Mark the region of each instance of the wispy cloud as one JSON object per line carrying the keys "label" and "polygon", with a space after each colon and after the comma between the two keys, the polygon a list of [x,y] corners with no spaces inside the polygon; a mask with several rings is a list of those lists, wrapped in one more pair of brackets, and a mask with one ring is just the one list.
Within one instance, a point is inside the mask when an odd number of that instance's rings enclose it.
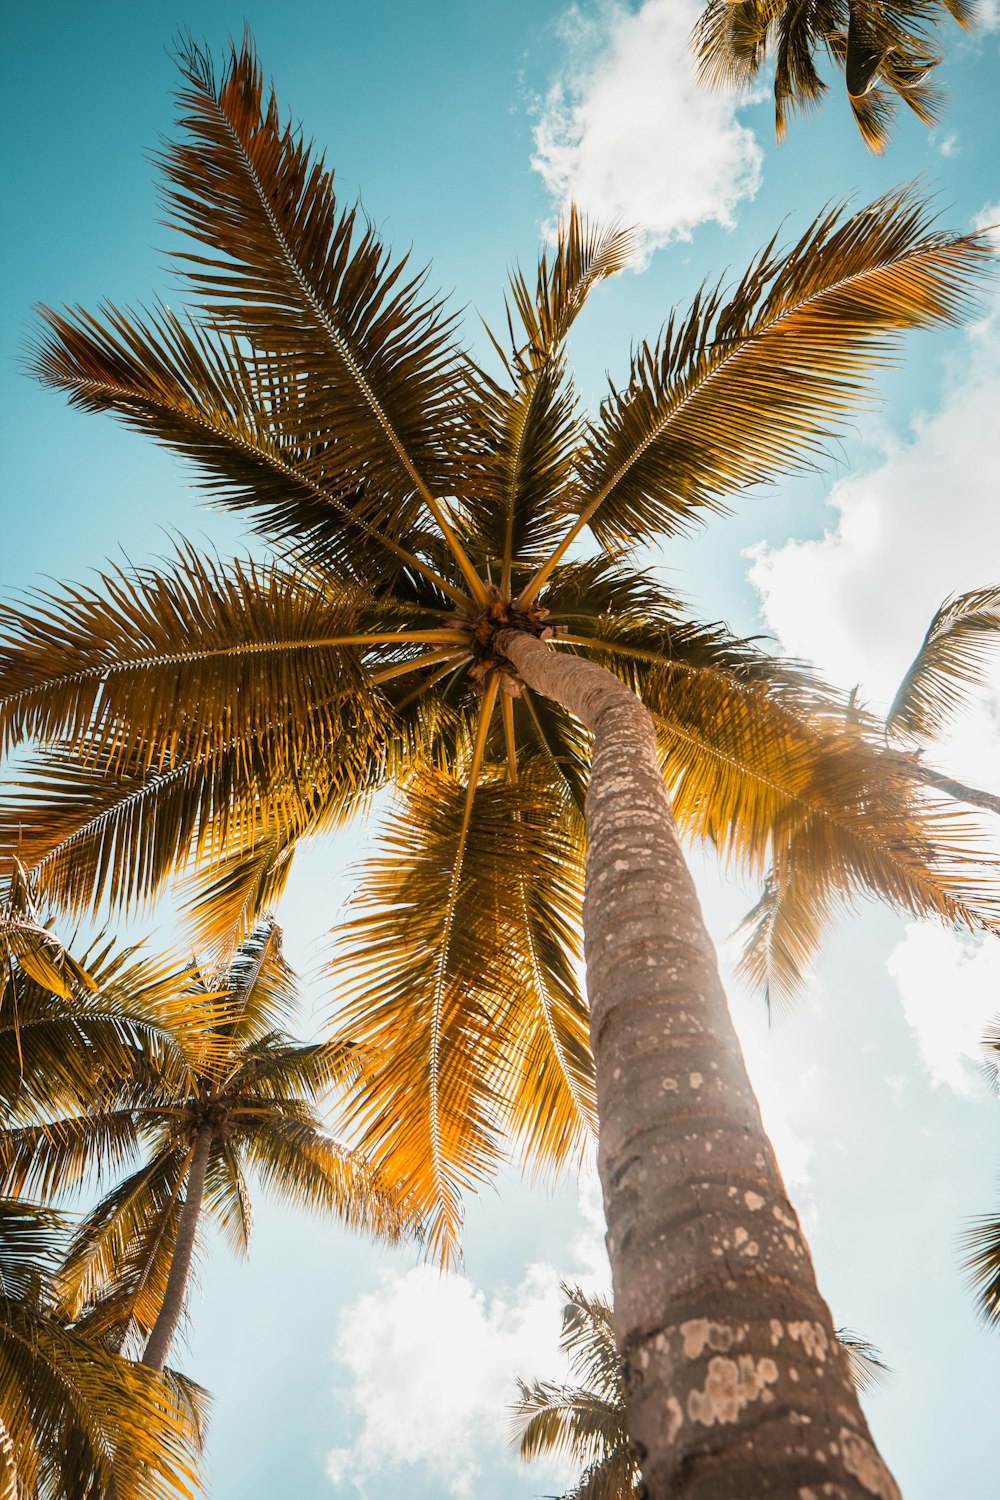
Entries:
{"label": "wispy cloud", "polygon": [[[591,1174],[580,1187],[581,1229],[571,1251],[573,1269],[560,1271],[547,1264],[532,1265],[509,1294],[489,1296],[464,1276],[444,1277],[431,1267],[383,1272],[377,1289],[356,1299],[341,1315],[336,1353],[350,1380],[344,1394],[358,1420],[353,1441],[328,1453],[327,1472],[334,1485],[365,1491],[368,1480],[413,1466],[450,1493],[462,1497],[473,1495],[484,1466],[514,1460],[508,1452],[508,1418],[517,1378],[564,1378],[566,1361],[559,1348],[562,1275],[591,1285],[605,1283],[608,1273],[601,1240],[603,1226],[595,1177]],[[551,1480],[564,1489],[569,1473],[538,1473],[540,1486]]]}
{"label": "wispy cloud", "polygon": [[711,221],[731,226],[739,202],[755,194],[761,182],[762,151],[751,130],[738,119],[736,98],[697,86],[689,45],[690,31],[699,12],[698,0],[646,0],[635,13],[613,0],[588,18],[574,6],[563,20],[568,59],[564,72],[551,87],[535,129],[535,166],[559,208],[574,200],[595,218],[618,218],[639,228],[643,255],[670,241],[688,239],[696,226]]}
{"label": "wispy cloud", "polygon": [[1000,950],[994,941],[981,944],[953,932],[921,924],[908,924],[904,940],[892,951],[886,965],[896,984],[906,1018],[916,1038],[923,1066],[934,1084],[945,1085],[960,1094],[970,1094],[981,1088],[984,1058],[981,1042],[988,1022],[1000,1012]]}

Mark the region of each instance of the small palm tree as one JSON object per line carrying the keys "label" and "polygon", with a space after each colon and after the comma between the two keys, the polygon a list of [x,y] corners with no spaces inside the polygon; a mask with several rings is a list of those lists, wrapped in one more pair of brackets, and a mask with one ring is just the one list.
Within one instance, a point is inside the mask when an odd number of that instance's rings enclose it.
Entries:
{"label": "small palm tree", "polygon": [[185,998],[198,1019],[186,1028],[172,1057],[137,1051],[129,1078],[109,1077],[84,1113],[0,1130],[0,1161],[7,1190],[37,1189],[46,1195],[77,1186],[93,1171],[118,1174],[138,1157],[142,1162],[118,1181],[77,1228],[60,1276],[62,1305],[92,1335],[111,1336],[120,1348],[130,1336],[143,1339],[143,1363],[161,1372],[183,1312],[200,1220],[207,1208],[236,1249],[248,1248],[252,1217],[245,1170],[253,1169],[267,1189],[289,1202],[334,1214],[347,1226],[394,1240],[401,1232],[402,1214],[361,1158],[328,1136],[316,1107],[319,1096],[344,1077],[351,1064],[343,1049],[329,1044],[295,1045],[281,1029],[297,1004],[293,979],[280,953],[280,930],[270,921],[257,925],[219,973],[194,979]]}
{"label": "small palm tree", "polygon": [[880,154],[887,144],[897,103],[902,100],[926,125],[937,121],[942,102],[929,77],[943,56],[935,35],[939,24],[949,16],[965,28],[973,23],[975,12],[968,0],[896,0],[888,5],[875,0],[818,0],[805,6],[793,0],[709,0],[693,33],[702,80],[711,85],[752,86],[767,62],[773,59],[776,136],[783,138],[791,112],[817,106],[827,89],[817,67],[817,54],[823,53],[842,73],[855,122],[869,150]]}
{"label": "small palm tree", "polygon": [[[569,1359],[572,1375],[579,1384],[566,1386],[544,1381],[518,1382],[520,1397],[511,1414],[518,1456],[527,1463],[543,1455],[570,1459],[584,1470],[575,1486],[558,1500],[642,1500],[646,1490],[628,1438],[622,1363],[615,1341],[610,1298],[586,1294],[580,1287],[560,1284],[566,1300],[560,1344]],[[871,1390],[889,1369],[874,1346],[847,1329],[839,1329],[836,1336],[848,1359],[852,1377],[859,1391]]]}
{"label": "small palm tree", "polygon": [[66,1228],[51,1210],[23,1202],[3,1200],[0,1206],[0,1492],[6,1500],[71,1500],[112,1495],[118,1500],[189,1500],[198,1487],[196,1465],[204,1403],[203,1394],[190,1383],[161,1377],[115,1353],[100,1341],[67,1324],[58,1312],[59,1264]]}
{"label": "small palm tree", "polygon": [[584,1470],[577,1484],[559,1500],[641,1500],[644,1490],[640,1472],[629,1448],[621,1360],[615,1342],[610,1298],[585,1293],[581,1288],[562,1283],[561,1289],[566,1299],[560,1345],[569,1358],[572,1375],[579,1384],[564,1386],[544,1381],[518,1382],[520,1396],[511,1416],[517,1450],[522,1461],[529,1462],[543,1455],[570,1459]]}
{"label": "small palm tree", "polygon": [[[457,1253],[463,1189],[490,1173],[513,1139],[533,1166],[552,1171],[579,1156],[598,1111],[619,1342],[628,1355],[630,1420],[652,1494],[666,1493],[718,1437],[709,1421],[719,1350],[683,1354],[691,1284],[705,1288],[702,1312],[740,1332],[754,1392],[727,1427],[733,1491],[760,1401],[774,1413],[759,1460],[779,1475],[807,1416],[815,1448],[847,1446],[882,1473],[751,1092],[675,824],[756,873],[809,849],[814,911],[871,892],[905,911],[984,928],[1000,919],[996,883],[975,864],[964,822],[808,673],[696,620],[640,564],[642,545],[676,536],[750,486],[812,461],[904,329],[955,320],[989,252],[985,238],[935,233],[911,196],[895,193],[856,213],[827,212],[786,252],[769,244],[734,287],[709,287],[635,355],[626,380],[590,418],[580,412],[564,356],[567,336],[591,291],[630,259],[630,236],[569,217],[532,283],[515,274],[499,376],[475,367],[443,308],[353,209],[338,206],[329,172],[279,110],[247,40],[219,73],[196,47],[184,53],[183,138],[163,156],[175,220],[196,242],[181,264],[202,307],[197,322],[173,312],[50,313],[35,369],[82,409],[109,411],[194,462],[214,500],[249,512],[285,561],[225,566],[183,550],[173,567],[109,573],[98,589],[67,589],[8,612],[0,733],[43,742],[3,834],[53,900],[77,909],[150,897],[181,869],[197,877],[193,917],[214,940],[276,899],[299,841],[363,809],[375,787],[395,785],[401,796],[338,944],[339,1029],[362,1063],[348,1122],[385,1181],[402,1182],[437,1254]],[[770,1322],[817,1329],[809,1358],[776,1356]],[[815,1467],[816,1483],[854,1483],[840,1459]],[[587,955],[589,1014],[577,981],[581,914]],[[663,1258],[662,1224],[690,1225]],[[673,1406],[707,1415],[671,1426]]]}

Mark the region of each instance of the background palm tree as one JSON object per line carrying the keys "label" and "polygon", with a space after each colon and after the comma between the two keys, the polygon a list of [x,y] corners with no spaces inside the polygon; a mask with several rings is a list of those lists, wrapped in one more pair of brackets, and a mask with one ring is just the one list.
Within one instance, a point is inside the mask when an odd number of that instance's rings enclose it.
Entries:
{"label": "background palm tree", "polygon": [[[547,1381],[518,1382],[520,1397],[511,1414],[516,1448],[525,1463],[543,1456],[570,1458],[583,1469],[579,1480],[560,1500],[640,1500],[645,1493],[642,1477],[629,1446],[621,1359],[615,1342],[610,1298],[588,1294],[577,1286],[561,1283],[565,1302],[560,1346],[569,1358],[571,1374],[579,1384],[563,1385]],[[847,1329],[837,1329],[837,1340],[848,1356],[853,1380],[860,1391],[871,1390],[888,1369],[875,1347]]]}
{"label": "background palm tree", "polygon": [[792,0],[710,0],[695,27],[694,44],[702,80],[712,86],[750,87],[768,62],[773,60],[776,136],[783,138],[791,112],[817,106],[828,88],[817,67],[817,55],[822,53],[843,73],[848,99],[858,128],[870,151],[881,153],[888,141],[896,106],[901,100],[928,126],[936,121],[944,101],[929,79],[943,55],[937,39],[938,26],[950,17],[966,28],[973,24],[976,10],[965,0],[895,0],[890,5],[871,0],[820,0],[807,6]]}
{"label": "background palm tree", "polygon": [[100,1341],[67,1324],[59,1312],[59,1264],[66,1237],[65,1225],[51,1210],[20,1201],[4,1200],[0,1202],[0,1433],[0,1491],[11,1500],[74,1500],[78,1497],[113,1494],[119,1500],[187,1500],[198,1488],[196,1467],[204,1410],[204,1394],[189,1382],[159,1376],[121,1356]]}
{"label": "background palm tree", "polygon": [[317,1107],[319,1098],[351,1066],[343,1048],[325,1044],[298,1046],[280,1029],[297,1004],[293,979],[280,954],[280,930],[268,921],[256,926],[219,972],[194,979],[187,991],[188,1006],[197,1016],[168,1058],[137,1050],[128,1079],[108,1078],[84,1112],[0,1130],[0,1159],[7,1188],[49,1194],[79,1186],[93,1172],[117,1175],[138,1157],[141,1163],[117,1182],[77,1228],[60,1273],[62,1306],[92,1335],[111,1336],[118,1348],[131,1336],[142,1338],[144,1363],[161,1371],[183,1311],[201,1215],[207,1208],[234,1249],[248,1248],[252,1216],[245,1171],[252,1168],[267,1189],[289,1202],[334,1214],[347,1226],[394,1240],[400,1233],[403,1214],[358,1155],[343,1148],[325,1130]]}
{"label": "background palm tree", "polygon": [[[630,258],[628,235],[588,229],[572,214],[532,285],[515,275],[500,379],[474,367],[442,308],[352,209],[340,210],[322,163],[280,115],[247,41],[219,75],[195,47],[184,55],[183,139],[163,156],[176,221],[198,244],[185,266],[203,315],[51,314],[35,368],[82,408],[110,410],[196,462],[214,499],[251,512],[260,531],[287,547],[288,564],[224,566],[183,553],[173,568],[108,573],[101,588],[65,590],[8,613],[4,736],[45,742],[9,824],[44,890],[71,908],[150,895],[179,867],[198,877],[192,915],[209,937],[248,920],[280,891],[296,842],[358,810],[378,784],[403,783],[403,797],[338,945],[342,1034],[357,1043],[363,1079],[349,1106],[356,1135],[388,1182],[404,1181],[436,1251],[455,1254],[462,1188],[490,1171],[511,1136],[535,1165],[551,1171],[580,1152],[593,1111],[586,1010],[576,979],[586,792],[588,984],[619,1341],[628,1354],[630,1421],[654,1495],[693,1469],[709,1425],[682,1414],[711,1402],[724,1353],[679,1331],[706,1310],[738,1330],[754,1372],[747,1399],[796,1416],[795,1433],[771,1422],[758,1461],[781,1469],[805,1413],[814,1439],[849,1431],[843,1476],[824,1466],[814,1477],[851,1486],[851,1462],[881,1472],[745,1076],[709,943],[675,837],[664,772],[683,828],[754,872],[811,840],[814,878],[842,896],[872,891],[908,912],[991,928],[999,915],[994,878],[976,866],[962,817],[930,801],[910,768],[807,674],[699,622],[640,568],[642,544],[683,532],[735,491],[812,461],[903,329],[954,320],[988,252],[983,238],[937,234],[907,194],[890,195],[856,214],[825,213],[790,250],[768,245],[734,288],[710,287],[635,356],[627,380],[589,420],[577,409],[563,342],[589,291]],[[814,1327],[793,1384],[770,1327],[778,1311],[791,1328]],[[660,1242],[664,1220],[691,1226],[665,1263]],[[744,1233],[724,1287],[711,1268]],[[742,1464],[739,1412],[724,1461]],[[780,1310],[760,1289],[782,1284]]]}

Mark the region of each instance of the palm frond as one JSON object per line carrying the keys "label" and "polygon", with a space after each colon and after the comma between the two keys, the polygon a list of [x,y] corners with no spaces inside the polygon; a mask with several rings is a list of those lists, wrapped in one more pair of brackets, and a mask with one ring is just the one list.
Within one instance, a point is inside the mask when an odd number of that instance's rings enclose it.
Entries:
{"label": "palm frond", "polygon": [[992,586],[949,597],[933,616],[918,653],[904,675],[885,720],[888,734],[906,734],[920,741],[937,737],[967,704],[975,690],[982,687],[984,673],[1000,641],[1000,587]]}
{"label": "palm frond", "polygon": [[963,1251],[963,1268],[966,1273],[969,1286],[975,1297],[980,1315],[986,1324],[1000,1327],[1000,1216],[983,1215],[972,1220],[962,1237]]}
{"label": "palm frond", "polygon": [[63,392],[75,406],[88,411],[111,411],[127,425],[163,444],[197,466],[202,489],[216,505],[252,512],[257,530],[275,541],[295,537],[297,550],[349,576],[357,572],[357,543],[364,538],[368,580],[378,558],[382,582],[390,582],[407,566],[447,591],[450,585],[395,537],[385,536],[371,518],[355,478],[329,462],[327,441],[311,431],[299,391],[299,371],[277,357],[250,353],[241,340],[182,318],[163,307],[142,315],[105,304],[99,319],[81,310],[63,313],[42,308],[47,330],[36,341],[30,368],[43,384]]}
{"label": "palm frond", "polygon": [[868,1393],[874,1390],[887,1375],[891,1374],[891,1369],[875,1346],[850,1329],[838,1327],[835,1331],[838,1342],[847,1356],[854,1382],[859,1392]]}
{"label": "palm frond", "polygon": [[607,396],[580,461],[581,513],[559,548],[522,596],[535,592],[585,523],[604,545],[613,547],[689,529],[699,509],[722,509],[732,493],[815,462],[830,437],[842,429],[845,414],[869,395],[871,371],[891,359],[904,330],[958,321],[992,253],[984,235],[952,237],[932,230],[926,209],[909,194],[897,191],[850,215],[833,208],[815,221],[794,247],[782,254],[771,241],[730,294],[720,286],[699,292],[686,319],[673,315],[655,347],[643,343],[634,356],[627,386]]}
{"label": "palm frond", "polygon": [[384,737],[387,722],[376,698],[365,698],[357,630],[373,635],[372,618],[340,590],[305,574],[243,559],[224,564],[182,545],[168,568],[112,569],[100,574],[97,587],[71,587],[30,596],[24,605],[6,607],[0,625],[4,686],[0,702],[0,742],[5,748],[27,739],[64,744],[104,758],[109,769],[131,765],[161,768],[232,742],[265,739],[276,755],[282,746],[290,761],[317,755],[339,732],[342,712],[369,714]]}
{"label": "palm frond", "polygon": [[403,803],[382,830],[381,853],[362,870],[347,919],[334,934],[334,953],[329,972],[336,988],[335,1037],[356,1045],[362,1076],[345,1103],[345,1119],[381,1176],[402,1186],[425,1222],[428,1250],[450,1260],[455,1255],[462,1218],[460,1192],[491,1172],[501,1150],[497,1090],[507,1066],[508,1011],[519,990],[519,976],[511,960],[524,914],[508,849],[513,818],[527,800],[520,789],[499,778],[480,780],[467,822],[467,788],[441,773],[426,771],[412,777]]}
{"label": "palm frond", "polygon": [[[276,97],[268,93],[248,36],[218,76],[206,54],[190,45],[180,58],[186,85],[180,96],[182,141],[168,146],[160,158],[173,223],[208,250],[181,256],[191,282],[211,306],[216,321],[265,355],[282,360],[301,422],[307,424],[315,448],[322,451],[324,479],[337,493],[351,493],[360,472],[367,476],[358,506],[366,521],[387,537],[405,534],[426,507],[446,533],[447,522],[433,497],[458,493],[463,436],[457,420],[463,405],[462,356],[440,302],[425,296],[422,275],[411,275],[404,259],[392,262],[372,227],[360,223],[357,209],[340,210],[322,158],[315,158],[297,127],[281,124]],[[471,571],[465,582],[479,596]]]}

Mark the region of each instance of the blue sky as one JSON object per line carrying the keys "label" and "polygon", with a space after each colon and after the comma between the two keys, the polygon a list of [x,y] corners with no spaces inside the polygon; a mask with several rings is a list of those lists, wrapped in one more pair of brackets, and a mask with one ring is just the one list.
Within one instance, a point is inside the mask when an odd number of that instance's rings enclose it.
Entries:
{"label": "blue sky", "polygon": [[[947,34],[949,110],[934,132],[905,119],[886,158],[866,155],[838,92],[775,148],[768,104],[710,100],[693,92],[680,45],[687,4],[443,3],[167,4],[22,5],[7,25],[5,195],[10,221],[3,286],[4,590],[83,575],[108,557],[161,555],[173,530],[231,551],[243,545],[237,521],[203,511],[176,462],[105,420],[74,413],[21,376],[17,363],[34,305],[171,298],[149,153],[172,122],[170,40],[186,24],[217,49],[248,20],[285,103],[327,149],[346,199],[360,192],[367,214],[466,308],[470,338],[480,339],[478,315],[498,322],[504,276],[517,259],[530,267],[545,226],[571,191],[592,211],[633,217],[645,232],[646,264],[598,292],[573,338],[573,355],[585,393],[599,400],[606,370],[621,374],[632,339],[650,335],[702,279],[742,265],[778,226],[796,236],[830,198],[871,197],[902,181],[923,180],[953,227],[1000,218],[996,147],[1000,92],[1000,32],[989,19],[974,39]],[[1000,1009],[1000,958],[869,909],[837,930],[801,1009],[769,1031],[755,1000],[732,992],[748,1059],[835,1317],[879,1344],[896,1375],[867,1403],[874,1430],[909,1500],[992,1500],[996,1493],[993,1430],[1000,1341],[978,1328],[956,1266],[962,1221],[997,1205],[998,1109],[977,1069],[975,1042],[985,1017]],[[510,1177],[469,1205],[467,1279],[442,1282],[411,1258],[384,1255],[329,1228],[261,1206],[251,1261],[238,1266],[211,1244],[194,1301],[188,1368],[217,1395],[208,1469],[217,1500],[295,1493],[302,1500],[350,1496],[474,1494],[488,1500],[553,1491],[557,1477],[511,1468],[501,1434],[512,1374],[557,1375],[558,1275],[602,1276],[592,1186],[546,1194]],[[774,636],[784,649],[812,657],[834,679],[885,700],[943,595],[1000,578],[996,414],[1000,409],[997,305],[988,299],[974,329],[911,340],[904,364],[881,380],[882,405],[858,417],[832,471],[745,498],[738,512],[658,560],[708,617]],[[307,850],[282,911],[292,961],[312,975],[364,837],[361,829],[331,848]],[[945,755],[969,776],[996,777],[998,701],[992,687]],[[721,944],[754,897],[695,859],[710,921]]]}

